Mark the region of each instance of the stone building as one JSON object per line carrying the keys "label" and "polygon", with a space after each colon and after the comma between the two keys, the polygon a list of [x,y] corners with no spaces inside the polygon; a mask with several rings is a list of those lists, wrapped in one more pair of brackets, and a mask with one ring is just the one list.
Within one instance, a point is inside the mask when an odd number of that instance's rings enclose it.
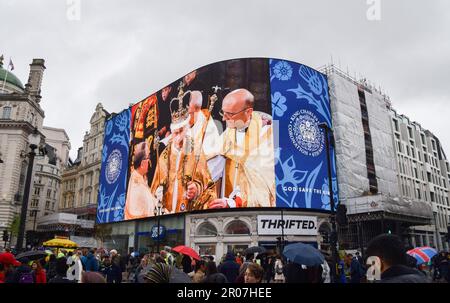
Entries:
{"label": "stone building", "polygon": [[[58,164],[49,166],[48,162],[50,158],[38,154],[35,159],[33,171],[34,175],[30,190],[30,199],[26,203],[33,203],[33,207],[28,206],[27,227],[30,231],[34,226],[34,218],[44,215],[46,204],[42,202],[47,196],[48,182],[52,181],[52,191],[49,196],[50,203],[48,208],[50,212],[54,202],[56,211],[58,202],[58,180],[61,167],[64,163],[69,145],[67,134],[63,140],[53,136],[52,129],[43,126],[45,114],[41,104],[41,86],[44,72],[46,67],[44,59],[33,59],[30,68],[28,80],[25,86],[10,70],[3,68],[3,57],[0,57],[0,157],[1,161],[0,166],[0,232],[6,229],[10,230],[13,221],[19,219],[24,196],[25,182],[29,158],[28,136],[36,129],[41,137],[40,149],[55,152],[60,155]],[[39,179],[41,183],[46,182],[45,188],[31,199],[36,190],[33,184],[39,184]],[[16,240],[13,236],[10,244],[15,245]],[[43,206],[43,211],[36,211]],[[55,132],[64,132],[62,129]],[[36,187],[42,188],[42,184]],[[56,141],[61,142],[59,146]]]}
{"label": "stone building", "polygon": [[445,238],[448,231],[450,210],[449,197],[450,166],[442,147],[438,138],[429,131],[423,128],[419,123],[411,121],[408,117],[399,114],[393,109],[391,109],[392,125],[394,136],[394,142],[396,154],[398,178],[400,194],[403,199],[414,200],[418,200],[431,204],[433,216],[431,225],[413,226],[410,229],[411,241],[414,246],[434,246],[440,250],[442,249],[449,250],[449,244]]}
{"label": "stone building", "polygon": [[60,196],[59,212],[64,213],[77,214],[78,220],[87,220],[89,223],[84,224],[85,228],[78,224],[67,227],[73,234],[80,234],[88,236],[92,235],[96,212],[102,149],[103,143],[105,119],[110,115],[103,107],[101,103],[98,103],[94,112],[90,120],[90,130],[85,133],[83,142],[83,146],[78,149],[77,157],[73,163],[62,172],[62,188]]}

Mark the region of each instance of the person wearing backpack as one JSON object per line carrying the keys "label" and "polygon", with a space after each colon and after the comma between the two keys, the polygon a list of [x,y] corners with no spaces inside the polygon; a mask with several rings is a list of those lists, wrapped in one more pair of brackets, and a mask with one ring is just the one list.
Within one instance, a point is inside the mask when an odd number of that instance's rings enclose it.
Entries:
{"label": "person wearing backpack", "polygon": [[283,271],[283,263],[280,256],[278,255],[277,255],[274,267],[275,274],[274,279],[275,283],[284,283],[285,281],[285,277]]}
{"label": "person wearing backpack", "polygon": [[23,258],[21,262],[22,264],[17,268],[16,275],[16,283],[24,284],[28,284],[35,283],[32,268],[28,265],[29,261],[29,259],[27,258]]}

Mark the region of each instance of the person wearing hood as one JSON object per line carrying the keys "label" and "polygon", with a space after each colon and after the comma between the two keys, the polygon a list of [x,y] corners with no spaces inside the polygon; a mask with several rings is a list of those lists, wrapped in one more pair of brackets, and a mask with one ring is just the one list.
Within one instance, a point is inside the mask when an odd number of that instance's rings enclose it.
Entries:
{"label": "person wearing hood", "polygon": [[383,234],[376,237],[369,242],[366,253],[367,256],[375,256],[379,258],[380,262],[381,279],[379,283],[428,283],[425,276],[418,271],[417,269],[408,267],[406,259],[406,250],[401,240],[398,236],[389,234]]}
{"label": "person wearing hood", "polygon": [[5,253],[0,253],[0,263],[3,267],[3,275],[2,273],[4,283],[14,283],[13,279],[14,280],[17,274],[16,267],[21,265],[21,263],[16,260],[14,256],[14,255],[9,252],[3,252]]}
{"label": "person wearing hood", "polygon": [[94,252],[92,249],[88,254],[86,258],[85,270],[88,271],[95,271],[95,272],[99,271],[99,263],[97,259],[94,254]]}
{"label": "person wearing hood", "polygon": [[235,281],[237,278],[239,274],[240,265],[235,261],[235,256],[233,252],[229,252],[226,254],[225,261],[218,267],[218,271],[226,276],[227,280],[231,283]]}

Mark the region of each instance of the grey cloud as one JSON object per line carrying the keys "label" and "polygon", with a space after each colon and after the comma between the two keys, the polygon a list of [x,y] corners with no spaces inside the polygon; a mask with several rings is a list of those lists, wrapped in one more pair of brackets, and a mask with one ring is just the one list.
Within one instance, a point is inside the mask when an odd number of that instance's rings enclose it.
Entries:
{"label": "grey cloud", "polygon": [[365,0],[273,1],[146,1],[142,0],[124,1],[81,0],[81,21],[70,21],[66,19],[67,1],[41,0],[3,0],[0,5],[2,23],[9,25],[0,27],[0,53],[13,57],[16,68],[14,72],[25,83],[28,76],[28,65],[34,57],[45,58],[47,68],[44,78],[42,92],[43,96],[42,105],[46,113],[45,125],[65,128],[71,138],[73,158],[89,125],[89,120],[97,102],[101,101],[107,110],[117,112],[138,101],[192,70],[209,63],[226,59],[252,56],[285,58],[317,68],[329,62],[332,54],[335,63],[382,86],[390,95],[396,108],[436,134],[450,153],[450,137],[446,135],[450,76],[450,2],[443,0],[430,1],[381,0],[381,21],[366,20],[367,5]]}

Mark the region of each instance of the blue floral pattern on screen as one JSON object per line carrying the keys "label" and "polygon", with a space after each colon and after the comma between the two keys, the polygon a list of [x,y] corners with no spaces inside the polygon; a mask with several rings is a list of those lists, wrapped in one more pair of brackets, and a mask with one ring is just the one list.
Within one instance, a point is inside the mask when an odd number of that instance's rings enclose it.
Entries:
{"label": "blue floral pattern on screen", "polygon": [[[297,63],[281,60],[271,59],[269,62],[271,85],[272,111],[274,123],[278,123],[279,134],[273,134],[279,138],[279,146],[275,146],[276,201],[277,207],[300,208],[330,210],[325,135],[319,124],[324,122],[331,126],[331,118],[327,79],[325,75],[313,69]],[[331,146],[333,196],[337,206],[338,200],[338,191],[336,179],[336,170],[334,158],[334,150]]]}
{"label": "blue floral pattern on screen", "polygon": [[281,81],[286,81],[291,79],[293,72],[293,70],[290,64],[285,61],[279,61],[275,63],[271,69],[271,81],[275,79],[277,79]]}
{"label": "blue floral pattern on screen", "polygon": [[97,223],[104,223],[122,221],[124,217],[123,211],[124,211],[127,182],[128,170],[129,144],[130,140],[130,124],[131,114],[129,108],[107,121],[106,126],[103,150],[102,153],[102,163],[100,177],[100,181],[97,212]]}
{"label": "blue floral pattern on screen", "polygon": [[287,109],[286,101],[286,97],[285,97],[279,92],[275,92],[273,96],[272,94],[272,106],[274,114],[279,117],[282,117]]}

